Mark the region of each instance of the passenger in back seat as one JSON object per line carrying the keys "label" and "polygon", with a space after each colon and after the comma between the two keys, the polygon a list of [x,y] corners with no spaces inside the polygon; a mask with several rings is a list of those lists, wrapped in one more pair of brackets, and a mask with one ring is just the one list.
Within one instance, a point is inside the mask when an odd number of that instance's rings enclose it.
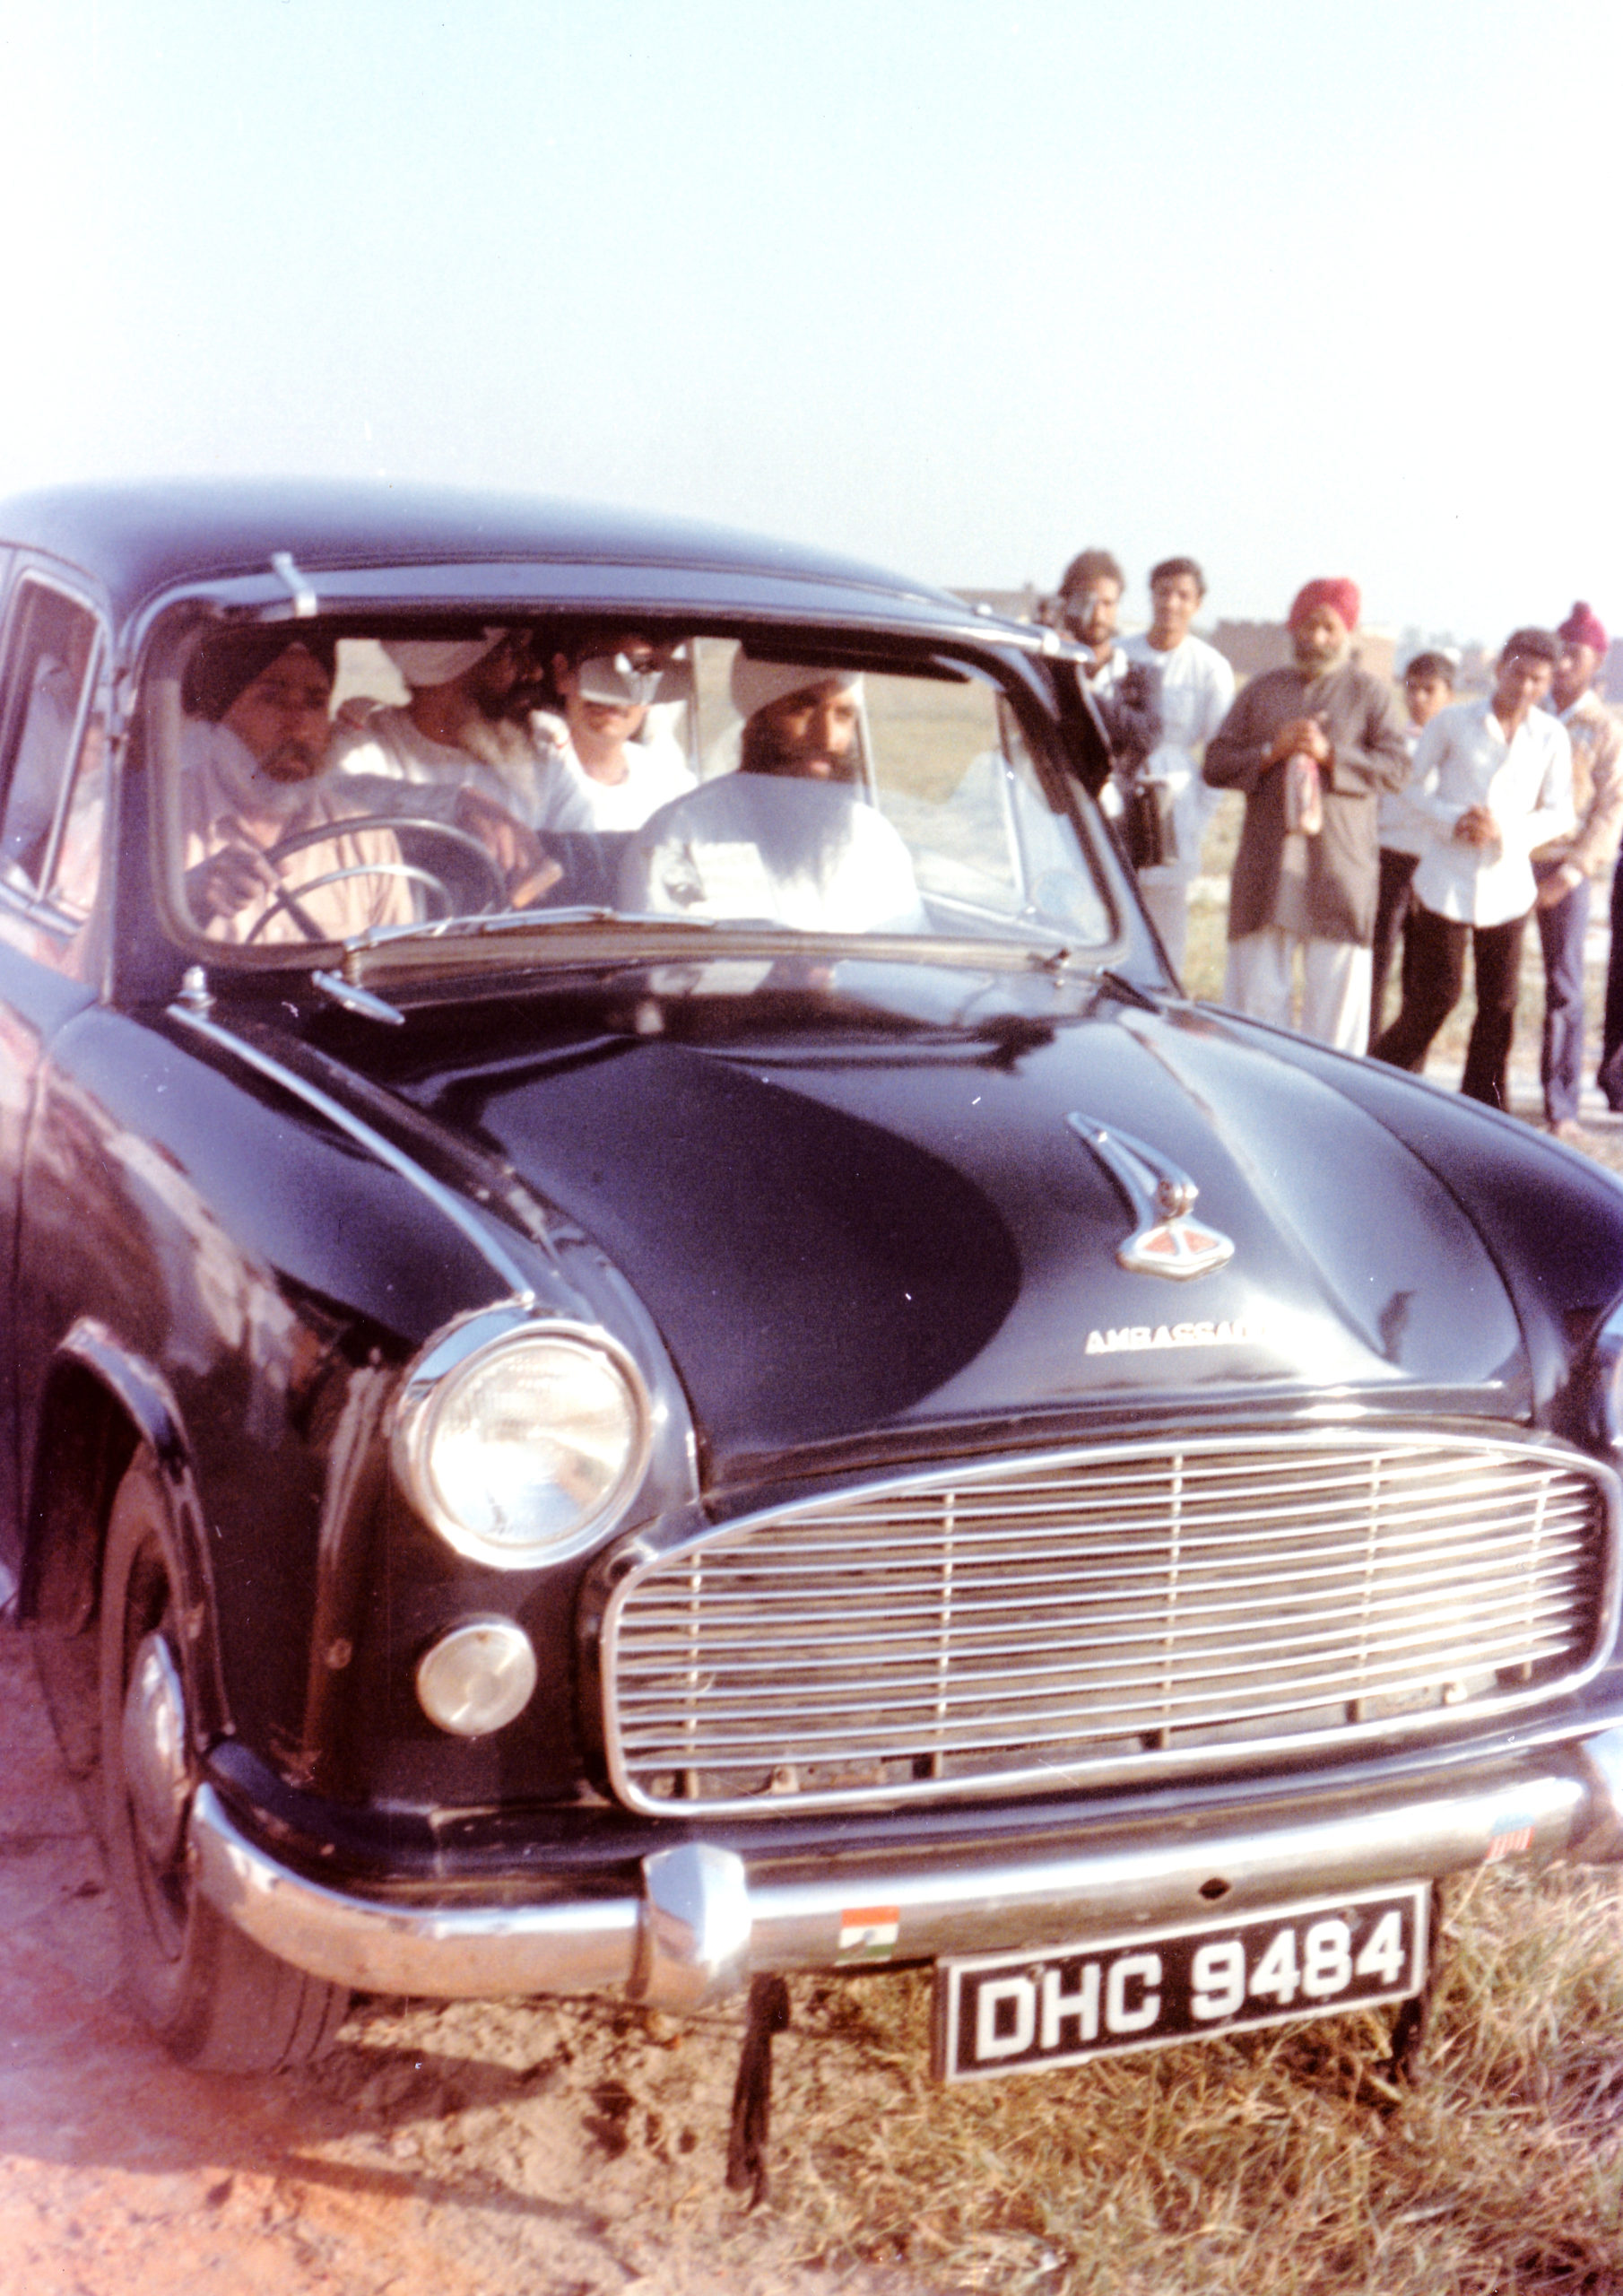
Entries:
{"label": "passenger in back seat", "polygon": [[551,683],[562,704],[561,713],[536,712],[531,726],[582,793],[598,829],[610,832],[638,830],[659,807],[696,787],[696,779],[673,739],[649,730],[649,709],[660,691],[667,665],[651,640],[632,633],[583,633],[568,651],[553,654]]}
{"label": "passenger in back seat", "polygon": [[386,639],[384,648],[411,691],[407,704],[375,709],[361,725],[341,729],[335,742],[336,771],[345,778],[367,781],[369,804],[380,812],[379,793],[390,782],[405,785],[396,810],[449,821],[479,837],[505,873],[509,900],[520,907],[557,881],[560,872],[535,832],[590,830],[595,825],[586,799],[560,761],[508,713],[532,667],[528,631],[497,628],[472,639]]}

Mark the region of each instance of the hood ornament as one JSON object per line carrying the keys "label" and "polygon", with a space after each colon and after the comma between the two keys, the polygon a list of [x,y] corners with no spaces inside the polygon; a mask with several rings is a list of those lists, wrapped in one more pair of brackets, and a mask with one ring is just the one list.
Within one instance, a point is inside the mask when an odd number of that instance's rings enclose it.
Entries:
{"label": "hood ornament", "polygon": [[1118,1264],[1129,1272],[1155,1274],[1176,1280],[1194,1277],[1226,1265],[1236,1249],[1231,1239],[1190,1216],[1199,1192],[1196,1183],[1150,1146],[1081,1113],[1072,1113],[1066,1120],[1110,1175],[1124,1198],[1135,1226],[1115,1252]]}

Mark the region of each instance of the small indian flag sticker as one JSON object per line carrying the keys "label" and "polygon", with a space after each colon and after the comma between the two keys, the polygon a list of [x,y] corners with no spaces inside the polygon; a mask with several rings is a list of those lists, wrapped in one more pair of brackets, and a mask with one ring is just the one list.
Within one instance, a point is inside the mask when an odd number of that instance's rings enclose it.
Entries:
{"label": "small indian flag sticker", "polygon": [[895,1907],[876,1907],[842,1910],[838,1937],[839,1959],[888,1958],[898,1945],[899,1924],[899,1909]]}

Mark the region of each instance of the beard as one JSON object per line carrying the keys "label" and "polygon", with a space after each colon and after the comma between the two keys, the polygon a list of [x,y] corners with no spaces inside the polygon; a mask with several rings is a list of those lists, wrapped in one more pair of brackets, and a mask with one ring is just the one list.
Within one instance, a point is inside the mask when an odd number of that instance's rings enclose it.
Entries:
{"label": "beard", "polygon": [[284,743],[258,761],[257,770],[261,777],[279,786],[300,787],[318,778],[325,766],[324,753],[295,743]]}
{"label": "beard", "polygon": [[849,785],[782,775],[764,777],[750,816],[750,831],[769,871],[780,880],[803,879],[825,889],[851,845],[853,809],[860,801]]}
{"label": "beard", "polygon": [[1298,670],[1310,679],[1318,677],[1341,665],[1350,657],[1350,642],[1332,646],[1324,649],[1293,648],[1295,663]]}
{"label": "beard", "polygon": [[471,717],[457,732],[456,745],[490,770],[512,796],[515,810],[523,813],[531,798],[536,765],[536,745],[528,726],[502,717]]}
{"label": "beard", "polygon": [[319,770],[287,778],[269,771],[231,729],[221,725],[215,727],[214,763],[222,787],[233,804],[245,814],[290,821],[305,808],[311,787],[320,777]]}

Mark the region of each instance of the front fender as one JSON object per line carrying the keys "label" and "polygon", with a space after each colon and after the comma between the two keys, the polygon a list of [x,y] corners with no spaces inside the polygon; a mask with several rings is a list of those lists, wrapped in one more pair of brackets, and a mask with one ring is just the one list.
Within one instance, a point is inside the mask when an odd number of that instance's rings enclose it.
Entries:
{"label": "front fender", "polygon": [[213,1572],[194,1461],[172,1391],[159,1368],[123,1347],[104,1324],[82,1318],[65,1336],[47,1375],[32,1455],[19,1611],[23,1622],[65,1637],[84,1634],[96,1615],[103,1541],[114,1492],[132,1455],[143,1444],[158,1461],[170,1523],[192,1685],[188,1703],[199,1751],[230,1727],[219,1640]]}
{"label": "front fender", "polygon": [[1496,1264],[1524,1335],[1537,1422],[1583,1448],[1593,1448],[1593,1404],[1587,1376],[1593,1343],[1604,1320],[1623,1296],[1623,1181],[1523,1122],[1384,1064],[1335,1055],[1297,1039],[1290,1040],[1290,1057],[1313,1067],[1398,1138],[1452,1193]]}

